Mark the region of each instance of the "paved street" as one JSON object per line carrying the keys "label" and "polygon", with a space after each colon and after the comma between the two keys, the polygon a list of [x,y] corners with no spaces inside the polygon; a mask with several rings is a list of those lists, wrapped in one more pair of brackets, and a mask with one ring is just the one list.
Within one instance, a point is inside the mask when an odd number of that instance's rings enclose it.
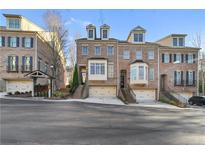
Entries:
{"label": "paved street", "polygon": [[157,108],[136,106],[111,105],[75,102],[46,102],[19,100],[14,100],[0,99],[1,104],[1,144],[205,144],[205,109],[185,109],[163,108]]}

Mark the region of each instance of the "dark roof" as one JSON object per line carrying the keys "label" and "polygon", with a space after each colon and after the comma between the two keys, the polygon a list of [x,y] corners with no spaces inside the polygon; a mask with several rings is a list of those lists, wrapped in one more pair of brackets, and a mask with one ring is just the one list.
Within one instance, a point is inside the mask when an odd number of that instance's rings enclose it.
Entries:
{"label": "dark roof", "polygon": [[18,18],[22,18],[22,16],[21,15],[13,14],[3,14],[4,17],[9,17]]}
{"label": "dark roof", "polygon": [[[86,38],[81,38],[79,39],[75,39],[78,40],[89,40]],[[117,39],[113,38],[109,38],[109,40],[117,41]],[[101,38],[95,38],[95,40],[102,40]],[[92,41],[93,41],[93,40],[92,39]],[[103,40],[103,41],[104,41],[105,40]]]}
{"label": "dark roof", "polygon": [[136,63],[144,63],[148,64],[142,60],[136,60],[138,59],[134,60],[135,61],[131,62],[131,64]]}
{"label": "dark roof", "polygon": [[108,28],[109,30],[110,26],[106,24],[104,24],[99,27],[101,28]]}
{"label": "dark roof", "polygon": [[131,30],[131,32],[134,31],[142,31],[146,32],[146,31],[143,27],[139,26],[137,26]]}
{"label": "dark roof", "polygon": [[86,29],[91,28],[96,28],[95,25],[91,24],[90,24],[86,26]]}

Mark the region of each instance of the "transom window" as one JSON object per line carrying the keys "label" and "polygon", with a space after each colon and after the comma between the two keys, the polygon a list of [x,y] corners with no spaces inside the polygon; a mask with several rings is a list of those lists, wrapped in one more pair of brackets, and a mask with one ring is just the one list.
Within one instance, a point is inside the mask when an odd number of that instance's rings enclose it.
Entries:
{"label": "transom window", "polygon": [[149,60],[153,60],[154,58],[154,51],[148,51],[148,58]]}
{"label": "transom window", "polygon": [[137,60],[141,60],[142,58],[142,51],[136,51],[136,58]]}
{"label": "transom window", "polygon": [[82,46],[82,55],[88,55],[88,46]]}
{"label": "transom window", "polygon": [[95,55],[99,55],[97,56],[101,55],[101,47],[99,46],[95,46]]}
{"label": "transom window", "polygon": [[124,50],[123,53],[123,59],[130,59],[130,54],[128,50]]}
{"label": "transom window", "polygon": [[20,27],[20,19],[8,19],[8,22],[9,28],[15,29],[19,29]]}
{"label": "transom window", "polygon": [[108,46],[107,49],[107,55],[110,56],[114,55],[114,47],[112,46]]}
{"label": "transom window", "polygon": [[143,42],[143,34],[141,33],[135,33],[134,36],[134,42]]}
{"label": "transom window", "polygon": [[103,63],[91,63],[90,66],[90,74],[95,75],[101,75],[105,74],[105,64]]}

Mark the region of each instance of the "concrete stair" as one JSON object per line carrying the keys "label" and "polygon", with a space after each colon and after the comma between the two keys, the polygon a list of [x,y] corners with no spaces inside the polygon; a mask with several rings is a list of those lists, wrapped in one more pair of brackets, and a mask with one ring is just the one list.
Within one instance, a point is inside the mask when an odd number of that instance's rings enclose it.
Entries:
{"label": "concrete stair", "polygon": [[125,104],[136,103],[135,97],[134,99],[133,97],[127,88],[122,88],[120,89],[122,94],[124,98],[124,100],[123,100]]}

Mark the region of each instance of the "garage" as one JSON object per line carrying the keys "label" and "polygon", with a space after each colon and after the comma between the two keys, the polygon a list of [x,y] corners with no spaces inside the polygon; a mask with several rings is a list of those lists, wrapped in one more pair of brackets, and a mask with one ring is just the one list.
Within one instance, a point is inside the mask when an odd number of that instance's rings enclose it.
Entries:
{"label": "garage", "polygon": [[134,90],[135,96],[136,94],[136,99],[139,100],[156,100],[156,91],[154,90]]}
{"label": "garage", "polygon": [[116,87],[114,86],[90,86],[89,89],[89,96],[92,97],[116,97]]}
{"label": "garage", "polygon": [[26,92],[26,91],[28,92],[33,90],[32,86],[33,87],[32,81],[18,80],[10,80],[6,82],[7,93],[8,92],[16,93],[15,92],[17,91],[22,92]]}

